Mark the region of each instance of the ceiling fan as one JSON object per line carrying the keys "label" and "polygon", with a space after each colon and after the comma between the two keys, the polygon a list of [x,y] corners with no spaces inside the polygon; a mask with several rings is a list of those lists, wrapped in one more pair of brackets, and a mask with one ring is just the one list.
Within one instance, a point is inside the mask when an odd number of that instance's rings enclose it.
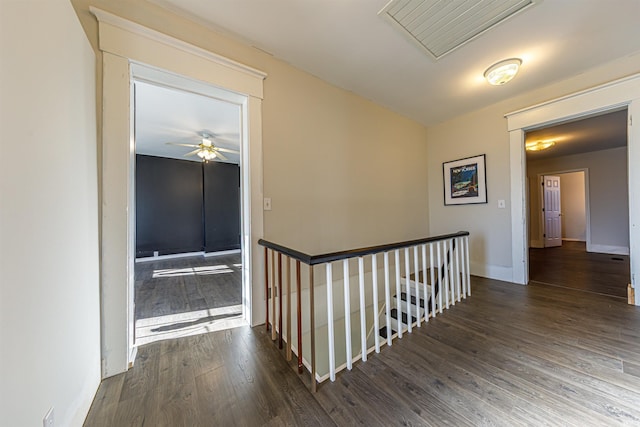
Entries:
{"label": "ceiling fan", "polygon": [[213,144],[213,139],[211,135],[204,133],[201,136],[201,142],[198,144],[190,144],[169,142],[166,144],[196,148],[194,150],[184,155],[185,157],[196,155],[201,158],[203,162],[207,162],[216,158],[226,161],[230,161],[223,153],[239,154],[239,151],[225,148],[218,147]]}

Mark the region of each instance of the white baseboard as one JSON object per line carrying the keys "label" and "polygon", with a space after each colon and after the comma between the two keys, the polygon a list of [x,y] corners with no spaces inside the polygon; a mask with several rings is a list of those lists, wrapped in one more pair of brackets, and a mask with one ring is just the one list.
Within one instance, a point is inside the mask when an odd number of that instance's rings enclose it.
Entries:
{"label": "white baseboard", "polygon": [[533,248],[544,248],[544,241],[538,240],[531,240],[530,243],[530,247]]}
{"label": "white baseboard", "polygon": [[169,259],[189,257],[199,256],[203,256],[205,252],[198,252],[181,253],[173,254],[161,255],[149,257],[136,258],[135,262],[137,263]]}
{"label": "white baseboard", "polygon": [[203,256],[206,257],[212,257],[226,255],[242,253],[240,249],[234,249],[236,250],[231,250],[212,252],[205,252]]}
{"label": "white baseboard", "polygon": [[566,238],[562,238],[562,241],[580,242],[584,242],[586,241],[585,239],[575,238],[568,238],[564,237]]}
{"label": "white baseboard", "polygon": [[510,267],[499,266],[483,264],[471,261],[470,266],[470,274],[491,279],[503,281],[512,282],[513,280],[513,269]]}
{"label": "white baseboard", "polygon": [[629,248],[627,247],[607,245],[593,244],[587,246],[587,252],[603,253],[608,254],[629,255]]}
{"label": "white baseboard", "polygon": [[147,262],[161,260],[172,259],[197,256],[210,257],[226,255],[239,253],[241,252],[240,248],[235,250],[231,250],[212,252],[202,252],[204,251],[194,252],[182,253],[162,255],[149,257],[136,258],[135,262],[138,263],[143,262]]}

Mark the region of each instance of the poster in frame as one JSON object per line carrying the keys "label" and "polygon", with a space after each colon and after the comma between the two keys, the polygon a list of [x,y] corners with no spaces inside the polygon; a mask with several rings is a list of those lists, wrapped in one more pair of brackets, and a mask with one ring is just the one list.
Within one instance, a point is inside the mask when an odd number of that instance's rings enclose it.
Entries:
{"label": "poster in frame", "polygon": [[480,204],[487,203],[486,174],[485,169],[486,163],[485,158],[485,154],[480,155],[447,162],[443,162],[444,194],[444,206],[451,205]]}

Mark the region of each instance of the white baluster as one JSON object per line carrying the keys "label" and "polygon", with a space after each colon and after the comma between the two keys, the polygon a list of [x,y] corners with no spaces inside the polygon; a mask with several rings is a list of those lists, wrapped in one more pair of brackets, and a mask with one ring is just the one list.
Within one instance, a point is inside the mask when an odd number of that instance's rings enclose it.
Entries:
{"label": "white baluster", "polygon": [[359,283],[360,305],[360,312],[361,334],[361,342],[362,360],[363,362],[367,360],[366,332],[366,313],[365,298],[364,275],[364,257],[358,257],[359,273]]}
{"label": "white baluster", "polygon": [[[410,274],[410,264],[409,249],[405,247],[404,251],[405,265],[405,275],[406,279],[405,283],[406,291],[406,295],[407,303],[406,301],[407,311],[407,318],[408,332],[411,333],[412,331],[412,318],[411,297]],[[401,316],[399,312],[399,320],[401,320]]]}
{"label": "white baluster", "polygon": [[373,301],[374,308],[373,312],[374,318],[374,331],[375,349],[376,353],[380,353],[379,320],[379,313],[378,290],[378,284],[377,261],[377,254],[372,254],[372,265]]}
{"label": "white baluster", "polygon": [[466,267],[467,289],[467,295],[471,297],[471,284],[470,280],[469,255],[469,236],[465,236],[465,245]]}
{"label": "white baluster", "polygon": [[329,261],[326,265],[326,276],[327,298],[327,316],[328,339],[329,361],[329,366],[330,380],[335,382],[335,353],[334,332],[333,309],[332,272],[332,266]]}
{"label": "white baluster", "polygon": [[419,271],[420,273],[418,258],[418,246],[414,246],[413,250],[414,256],[414,269],[415,275],[416,297],[415,295],[416,300],[417,322],[417,326],[420,327],[421,325],[420,302],[420,290]]}
{"label": "white baluster", "polygon": [[437,252],[437,278],[439,290],[438,295],[439,302],[438,300],[439,311],[441,315],[443,312],[443,294],[445,290],[443,284],[442,280],[443,276],[442,264],[441,247],[440,240],[436,242]]}
{"label": "white baluster", "polygon": [[457,301],[461,301],[461,284],[460,257],[460,253],[461,239],[456,237],[454,242],[455,246],[455,253],[456,257],[455,258],[456,263],[455,264],[456,268],[455,269],[455,279],[456,293]]}
{"label": "white baluster", "polygon": [[462,279],[462,297],[466,299],[467,294],[467,286],[468,286],[466,274],[466,270],[465,243],[465,237],[463,236],[460,240],[461,245],[460,252],[461,259]]}
{"label": "white baluster", "polygon": [[443,257],[444,257],[443,262],[443,270],[442,274],[444,291],[445,307],[447,310],[449,307],[449,261],[451,256],[447,257],[448,251],[448,246],[446,240],[442,241]]}
{"label": "white baluster", "polygon": [[436,270],[434,262],[434,255],[433,242],[429,242],[429,253],[430,267],[431,289],[431,308],[432,316],[435,317],[436,315],[436,304],[435,300],[436,296],[435,282],[435,274]]}
{"label": "white baluster", "polygon": [[396,290],[396,302],[397,318],[398,338],[402,338],[403,332],[401,322],[401,296],[400,273],[400,265],[399,250],[396,248],[394,256],[395,254]]}
{"label": "white baluster", "polygon": [[343,273],[344,291],[345,325],[346,349],[346,359],[347,369],[350,370],[352,369],[352,351],[351,336],[350,299],[349,268],[349,259],[343,259]]}
{"label": "white baluster", "polygon": [[449,268],[449,279],[450,297],[452,305],[456,305],[455,282],[455,258],[453,242],[453,238],[448,239],[448,244],[450,257]]}
{"label": "white baluster", "polygon": [[426,244],[423,244],[421,248],[422,258],[423,285],[424,310],[424,314],[425,322],[429,322],[429,309],[428,302],[427,279],[427,267],[426,248]]}
{"label": "white baluster", "polygon": [[389,256],[388,252],[384,252],[384,268],[385,290],[385,306],[386,316],[387,338],[387,345],[390,346],[392,345],[392,339],[391,316],[391,311],[390,290],[389,267]]}

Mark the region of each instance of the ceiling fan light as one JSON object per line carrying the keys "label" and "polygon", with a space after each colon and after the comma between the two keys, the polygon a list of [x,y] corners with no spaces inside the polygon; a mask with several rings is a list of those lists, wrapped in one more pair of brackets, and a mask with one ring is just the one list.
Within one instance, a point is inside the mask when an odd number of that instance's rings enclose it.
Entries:
{"label": "ceiling fan light", "polygon": [[491,66],[485,71],[484,76],[488,83],[492,85],[501,85],[505,84],[514,78],[517,73],[518,73],[520,65],[522,64],[522,60],[518,58],[513,58],[501,61]]}
{"label": "ceiling fan light", "polygon": [[203,137],[202,140],[202,145],[205,147],[211,147],[212,145],[212,144],[211,140],[206,137]]}
{"label": "ceiling fan light", "polygon": [[199,151],[198,150],[197,155],[201,158],[205,158],[206,154],[205,151],[201,151],[203,150]]}

